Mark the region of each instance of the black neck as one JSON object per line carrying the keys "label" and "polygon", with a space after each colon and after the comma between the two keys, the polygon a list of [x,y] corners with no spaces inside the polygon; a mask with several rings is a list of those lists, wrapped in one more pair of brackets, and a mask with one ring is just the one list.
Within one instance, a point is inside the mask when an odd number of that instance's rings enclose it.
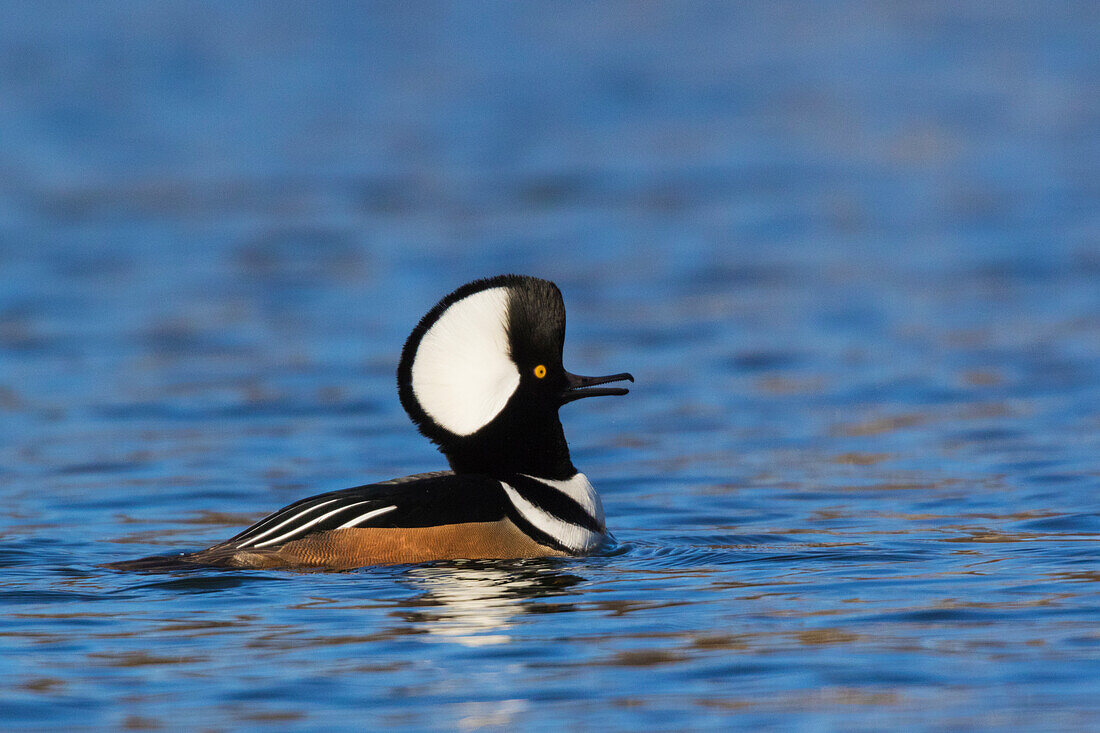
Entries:
{"label": "black neck", "polygon": [[552,479],[569,479],[578,472],[572,463],[563,429],[555,411],[544,412],[540,417],[529,415],[521,417],[508,407],[492,423],[474,435],[440,447],[455,473],[474,473],[502,476],[518,473]]}

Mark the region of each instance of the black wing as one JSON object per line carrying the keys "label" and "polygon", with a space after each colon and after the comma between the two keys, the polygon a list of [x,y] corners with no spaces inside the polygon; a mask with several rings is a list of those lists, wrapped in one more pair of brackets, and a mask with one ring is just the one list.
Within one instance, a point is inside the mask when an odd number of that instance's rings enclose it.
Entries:
{"label": "black wing", "polygon": [[505,516],[508,504],[500,483],[486,476],[460,475],[445,471],[417,475],[326,493],[300,500],[277,511],[236,535],[220,546],[238,549],[273,547],[314,533],[347,528],[386,527],[420,527],[459,523],[496,521]]}

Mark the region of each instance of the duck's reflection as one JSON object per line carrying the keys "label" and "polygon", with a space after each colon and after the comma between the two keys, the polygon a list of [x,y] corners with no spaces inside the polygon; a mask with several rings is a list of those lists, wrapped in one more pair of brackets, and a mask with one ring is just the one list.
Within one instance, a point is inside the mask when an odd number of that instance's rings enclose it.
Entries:
{"label": "duck's reflection", "polygon": [[481,646],[508,643],[512,638],[508,631],[515,623],[518,616],[535,610],[542,612],[568,610],[568,604],[530,604],[531,599],[547,598],[571,594],[570,588],[581,582],[583,578],[560,571],[549,565],[525,566],[480,561],[411,568],[406,578],[424,594],[409,605],[422,606],[416,610],[404,610],[399,615],[413,627],[443,641],[455,642],[467,646]]}

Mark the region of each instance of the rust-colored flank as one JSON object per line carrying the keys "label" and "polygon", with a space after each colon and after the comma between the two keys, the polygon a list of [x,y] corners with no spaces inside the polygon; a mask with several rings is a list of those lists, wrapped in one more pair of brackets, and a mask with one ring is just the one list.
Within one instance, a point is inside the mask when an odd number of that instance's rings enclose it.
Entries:
{"label": "rust-colored flank", "polygon": [[226,545],[218,546],[197,553],[189,559],[193,562],[244,568],[306,568],[349,569],[372,565],[415,563],[454,559],[498,559],[543,557],[563,554],[534,541],[507,519],[492,522],[465,523],[416,528],[355,528],[334,530],[310,535],[269,550],[253,548],[238,550]]}

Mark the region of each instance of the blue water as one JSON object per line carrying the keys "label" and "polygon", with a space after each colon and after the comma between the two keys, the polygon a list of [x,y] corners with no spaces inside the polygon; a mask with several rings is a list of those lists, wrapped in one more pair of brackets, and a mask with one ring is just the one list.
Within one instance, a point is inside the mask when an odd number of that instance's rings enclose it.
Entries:
{"label": "blue water", "polygon": [[[0,38],[0,716],[9,728],[686,730],[1079,729],[1100,727],[1100,156],[1100,14],[1093,3],[796,3],[712,4],[559,4],[4,4]],[[578,373],[634,372],[629,397],[584,401],[562,409],[575,461],[600,490],[619,548],[602,556],[568,560],[454,563],[318,574],[202,571],[149,575],[103,570],[103,562],[212,545],[278,506],[314,493],[441,467],[441,459],[401,413],[393,380],[400,347],[420,314],[465,280],[512,270],[558,281],[570,312],[565,364]]]}

